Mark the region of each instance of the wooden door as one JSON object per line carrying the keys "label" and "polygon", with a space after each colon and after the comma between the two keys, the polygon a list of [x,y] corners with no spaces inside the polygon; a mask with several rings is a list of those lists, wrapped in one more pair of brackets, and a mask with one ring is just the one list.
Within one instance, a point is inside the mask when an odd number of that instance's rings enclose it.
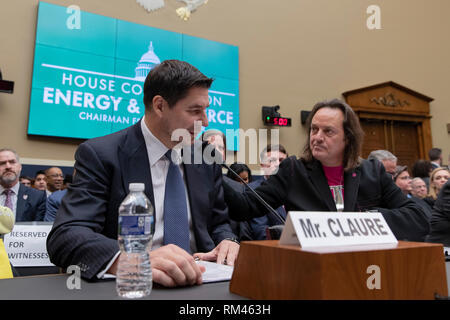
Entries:
{"label": "wooden door", "polygon": [[407,165],[410,170],[415,161],[420,160],[419,132],[418,123],[414,122],[375,119],[361,118],[360,121],[362,127],[365,133],[365,136],[362,151],[362,157],[366,159],[371,151],[382,149],[392,152],[398,159],[398,165]]}

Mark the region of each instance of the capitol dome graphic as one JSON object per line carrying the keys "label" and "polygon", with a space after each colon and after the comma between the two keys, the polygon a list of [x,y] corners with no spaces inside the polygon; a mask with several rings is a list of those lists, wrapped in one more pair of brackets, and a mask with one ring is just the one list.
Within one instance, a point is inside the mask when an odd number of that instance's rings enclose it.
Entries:
{"label": "capitol dome graphic", "polygon": [[149,47],[148,46],[149,51],[144,54],[143,54],[141,58],[137,64],[137,66],[135,69],[135,79],[139,81],[145,81],[145,79],[147,75],[154,66],[160,63],[160,59],[158,57],[154,52],[152,41],[151,40]]}

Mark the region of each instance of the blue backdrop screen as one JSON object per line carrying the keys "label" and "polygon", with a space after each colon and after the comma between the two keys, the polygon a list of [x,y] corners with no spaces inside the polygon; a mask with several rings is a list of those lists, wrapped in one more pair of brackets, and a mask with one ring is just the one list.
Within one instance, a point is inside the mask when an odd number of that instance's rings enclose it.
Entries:
{"label": "blue backdrop screen", "polygon": [[[239,52],[237,46],[230,45],[187,35],[146,26],[83,11],[78,11],[78,27],[70,27],[67,20],[73,18],[73,11],[68,11],[66,7],[40,2],[39,4],[28,129],[28,134],[86,139],[105,135],[125,128],[137,122],[144,115],[143,94],[143,85],[145,77],[154,66],[163,60],[176,59],[187,61],[195,66],[206,75],[215,79],[209,92],[210,106],[207,111],[209,123],[208,129],[218,129],[225,133],[227,129],[239,129]],[[235,141],[234,146],[238,145],[236,136]]]}

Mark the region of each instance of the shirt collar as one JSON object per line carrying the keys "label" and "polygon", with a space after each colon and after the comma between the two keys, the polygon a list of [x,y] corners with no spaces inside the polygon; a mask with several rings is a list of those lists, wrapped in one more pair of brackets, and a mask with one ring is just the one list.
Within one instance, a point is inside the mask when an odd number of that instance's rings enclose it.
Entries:
{"label": "shirt collar", "polygon": [[[18,181],[12,188],[8,188],[15,192],[13,193],[16,195],[18,195],[20,184]],[[4,188],[4,187],[0,185],[0,194],[3,194],[3,191],[7,188]]]}
{"label": "shirt collar", "polygon": [[158,139],[154,136],[145,123],[145,115],[141,121],[141,128],[144,138],[149,158],[150,164],[152,166],[158,161],[162,158],[169,149]]}

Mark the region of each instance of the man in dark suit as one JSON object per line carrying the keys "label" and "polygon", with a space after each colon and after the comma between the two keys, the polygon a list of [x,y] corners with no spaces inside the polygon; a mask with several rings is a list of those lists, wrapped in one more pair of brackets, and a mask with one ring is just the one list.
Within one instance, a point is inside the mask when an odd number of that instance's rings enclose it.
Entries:
{"label": "man in dark suit", "polygon": [[[276,175],[263,182],[256,190],[263,199],[274,208],[284,204],[286,211],[362,211],[375,210],[380,211],[398,240],[423,240],[429,229],[427,218],[422,208],[407,198],[395,184],[378,160],[363,160],[359,156],[363,140],[363,133],[357,116],[349,105],[337,99],[316,104],[311,112],[307,123],[309,131],[301,160],[291,156],[282,162]],[[240,208],[239,215],[231,218],[244,220],[267,213],[264,206],[260,204],[250,192],[239,194],[225,187],[226,200],[232,214],[235,208]]]}
{"label": "man in dark suit", "polygon": [[5,148],[0,150],[0,205],[8,207],[14,212],[16,222],[21,221],[42,221],[44,217],[45,213],[46,197],[45,192],[33,189],[25,186],[19,183],[19,179],[22,166],[21,166],[18,154],[12,149]]}
{"label": "man in dark suit", "polygon": [[[206,109],[209,105],[208,89],[213,81],[194,67],[182,61],[169,60],[161,63],[151,70],[144,84],[145,117],[136,124],[119,132],[103,137],[90,140],[80,145],[75,156],[75,166],[76,174],[63,199],[52,229],[47,240],[47,247],[51,261],[64,268],[74,264],[80,266],[83,277],[89,279],[101,278],[105,274],[116,274],[120,254],[117,238],[119,205],[128,193],[129,183],[140,182],[145,183],[145,192],[155,208],[155,230],[150,258],[152,266],[153,281],[168,286],[201,284],[202,278],[201,273],[205,270],[195,263],[192,253],[201,259],[222,263],[233,264],[239,249],[229,225],[228,210],[224,201],[220,166],[201,163],[176,165],[173,161],[175,150],[182,138],[173,138],[177,132],[184,134],[184,144],[192,144],[196,135],[194,122],[208,127]],[[174,165],[184,179],[182,196],[170,201],[186,200],[184,207],[187,212],[185,232],[190,231],[183,248],[165,240],[168,229],[165,208],[170,205],[164,199],[169,192],[165,187],[169,182],[168,174]]]}

